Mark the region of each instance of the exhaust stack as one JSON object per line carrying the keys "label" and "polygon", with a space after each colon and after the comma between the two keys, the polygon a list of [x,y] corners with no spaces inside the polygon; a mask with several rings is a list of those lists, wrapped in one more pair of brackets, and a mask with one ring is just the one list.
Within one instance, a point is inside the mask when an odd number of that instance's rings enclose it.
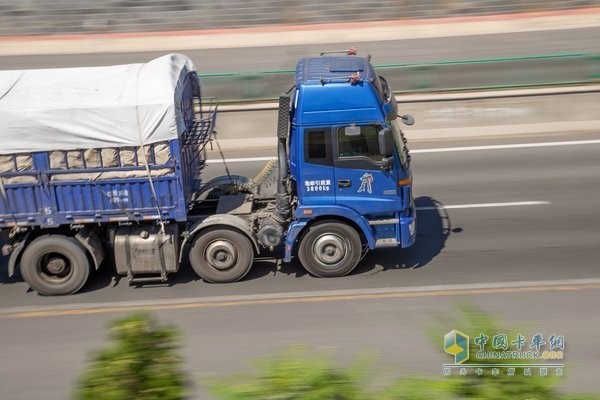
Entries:
{"label": "exhaust stack", "polygon": [[278,166],[279,170],[277,186],[277,190],[275,195],[276,201],[276,217],[282,221],[286,220],[289,216],[291,210],[289,194],[287,188],[287,181],[289,173],[288,169],[287,148],[287,140],[289,132],[289,123],[291,104],[291,98],[289,94],[281,94],[279,98],[278,119],[277,129],[278,145],[277,153],[278,155]]}

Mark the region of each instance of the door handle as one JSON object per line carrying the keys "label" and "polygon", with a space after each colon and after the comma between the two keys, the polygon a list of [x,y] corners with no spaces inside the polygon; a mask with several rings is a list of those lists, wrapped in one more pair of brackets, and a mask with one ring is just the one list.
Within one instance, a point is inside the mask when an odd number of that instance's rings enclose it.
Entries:
{"label": "door handle", "polygon": [[351,184],[351,180],[347,179],[341,179],[339,180],[338,181],[338,186],[341,187],[351,187],[352,183]]}

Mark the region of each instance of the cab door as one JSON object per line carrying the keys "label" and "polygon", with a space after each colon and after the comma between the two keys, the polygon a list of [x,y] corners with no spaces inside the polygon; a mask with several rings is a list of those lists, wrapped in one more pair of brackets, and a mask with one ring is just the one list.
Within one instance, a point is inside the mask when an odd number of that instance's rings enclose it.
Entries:
{"label": "cab door", "polygon": [[401,210],[401,201],[398,189],[398,171],[400,167],[398,160],[394,159],[393,165],[387,169],[382,166],[383,157],[380,153],[378,133],[381,127],[372,123],[371,125],[359,125],[351,127],[341,126],[335,128],[333,134],[333,151],[336,200],[337,205],[348,207],[371,220],[373,219],[393,217],[393,213]]}
{"label": "cab door", "polygon": [[321,127],[305,127],[302,131],[301,142],[298,151],[297,163],[292,163],[292,168],[296,170],[297,182],[297,190],[301,205],[335,205],[335,181],[333,161],[332,131],[331,126],[323,126]]}

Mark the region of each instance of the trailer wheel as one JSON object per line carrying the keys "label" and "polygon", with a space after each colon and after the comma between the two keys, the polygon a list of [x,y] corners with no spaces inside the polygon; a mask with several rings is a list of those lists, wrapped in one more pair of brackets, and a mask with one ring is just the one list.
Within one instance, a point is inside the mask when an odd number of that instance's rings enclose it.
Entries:
{"label": "trailer wheel", "polygon": [[191,243],[189,255],[191,265],[194,270],[200,277],[209,282],[218,283],[234,282],[243,278],[248,272],[252,266],[254,255],[254,251],[251,241],[243,234],[229,227],[209,227],[198,234]]}
{"label": "trailer wheel", "polygon": [[86,253],[82,246],[74,238],[58,235],[46,235],[37,238],[28,245],[21,258],[20,267],[21,273],[25,281],[41,295],[63,295],[75,293],[83,287],[90,274],[90,264]]}
{"label": "trailer wheel", "polygon": [[360,237],[356,230],[347,224],[331,221],[322,221],[308,227],[300,239],[298,254],[301,265],[310,273],[319,277],[332,277],[343,276],[351,272],[359,263],[362,249]]}

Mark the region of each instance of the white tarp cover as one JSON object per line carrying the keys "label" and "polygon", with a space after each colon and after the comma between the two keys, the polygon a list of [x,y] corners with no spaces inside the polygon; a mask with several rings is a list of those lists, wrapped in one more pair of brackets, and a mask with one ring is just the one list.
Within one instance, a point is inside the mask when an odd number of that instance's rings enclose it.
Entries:
{"label": "white tarp cover", "polygon": [[185,129],[179,104],[175,101],[191,91],[182,87],[188,72],[196,70],[190,58],[180,54],[169,54],[144,64],[137,64],[97,67],[0,71],[0,154],[20,153],[24,152],[131,146],[138,146],[178,138],[178,130]]}

